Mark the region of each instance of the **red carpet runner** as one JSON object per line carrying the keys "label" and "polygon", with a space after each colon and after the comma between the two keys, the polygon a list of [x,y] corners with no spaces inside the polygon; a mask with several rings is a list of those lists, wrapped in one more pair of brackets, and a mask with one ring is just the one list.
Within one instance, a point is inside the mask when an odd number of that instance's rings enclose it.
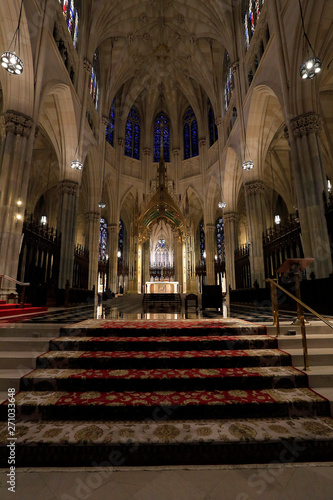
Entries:
{"label": "red carpet runner", "polygon": [[[50,341],[50,351],[37,358],[36,370],[21,378],[21,391],[16,395],[17,413],[17,466],[58,466],[191,464],[252,463],[279,461],[286,450],[297,449],[296,461],[331,461],[333,454],[333,420],[329,414],[329,402],[308,388],[306,374],[292,367],[289,355],[277,349],[277,340],[266,335],[266,327],[230,319],[225,320],[143,321],[99,321],[89,320],[61,330],[61,337]],[[2,452],[6,446],[7,422],[0,422],[0,437]],[[2,421],[7,420],[7,404],[0,406]],[[6,459],[6,453],[2,453],[2,461]]]}

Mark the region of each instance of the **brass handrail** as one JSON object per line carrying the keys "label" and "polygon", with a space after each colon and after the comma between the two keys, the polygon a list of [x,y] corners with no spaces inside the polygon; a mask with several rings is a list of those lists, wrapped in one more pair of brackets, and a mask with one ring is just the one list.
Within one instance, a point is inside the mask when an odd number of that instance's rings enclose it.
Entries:
{"label": "brass handrail", "polygon": [[[7,280],[15,283],[21,286],[30,286],[30,283],[24,283],[17,280],[13,278],[6,275],[0,275],[0,280],[2,280],[2,278],[6,279]],[[1,281],[0,282],[1,284]]]}
{"label": "brass handrail", "polygon": [[308,306],[303,302],[284,288],[273,280],[271,279],[267,279],[264,281],[267,281],[271,283],[276,287],[280,289],[293,299],[298,303],[308,310],[331,328],[333,329],[333,325],[327,320],[324,318],[318,313]]}
{"label": "brass handrail", "polygon": [[305,327],[305,322],[303,308],[305,308],[331,328],[333,329],[333,325],[310,307],[308,306],[297,297],[292,294],[280,285],[274,280],[269,278],[265,280],[265,281],[270,283],[271,289],[271,296],[273,312],[273,324],[276,324],[277,330],[277,338],[280,332],[279,318],[278,303],[277,299],[276,288],[278,288],[294,300],[295,300],[298,306],[298,314],[301,326],[302,340],[303,347],[304,367],[305,371],[309,369],[307,346],[307,343]]}
{"label": "brass handrail", "polygon": [[30,283],[24,283],[17,280],[13,278],[6,275],[0,275],[0,289],[1,291],[2,283],[2,279],[5,279],[21,286],[22,286],[22,291],[20,301],[20,307],[22,308],[24,307],[25,295],[25,288],[26,286],[30,286]]}

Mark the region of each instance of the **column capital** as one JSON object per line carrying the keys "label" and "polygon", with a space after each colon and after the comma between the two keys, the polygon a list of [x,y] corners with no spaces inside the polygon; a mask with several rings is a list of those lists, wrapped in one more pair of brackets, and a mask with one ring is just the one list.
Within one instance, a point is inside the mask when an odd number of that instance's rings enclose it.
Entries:
{"label": "column capital", "polygon": [[76,196],[78,191],[79,185],[76,181],[68,180],[66,179],[59,182],[58,187],[59,194],[66,194]]}
{"label": "column capital", "polygon": [[83,66],[85,71],[90,74],[92,70],[92,65],[90,61],[86,58],[85,58],[83,62]]}
{"label": "column capital", "polygon": [[239,214],[236,212],[228,212],[223,215],[223,220],[224,224],[233,223],[237,223],[239,220]]}
{"label": "column capital", "polygon": [[234,61],[231,65],[231,69],[233,74],[234,74],[238,71],[239,67],[239,61],[238,59]]}
{"label": "column capital", "polygon": [[118,224],[116,223],[112,223],[108,225],[107,229],[109,233],[117,234],[118,232]]}
{"label": "column capital", "polygon": [[105,128],[109,125],[110,121],[108,117],[104,116],[102,118],[102,123]]}
{"label": "column capital", "polygon": [[206,138],[201,138],[199,141],[199,147],[202,148],[206,146]]}
{"label": "column capital", "polygon": [[9,110],[1,116],[1,126],[3,133],[11,132],[13,134],[28,138],[29,137],[33,127],[33,122],[32,118],[28,116],[13,110]]}
{"label": "column capital", "polygon": [[118,145],[122,147],[125,145],[125,141],[124,138],[120,137],[118,137]]}
{"label": "column capital", "polygon": [[173,155],[176,156],[180,156],[181,150],[180,152],[180,148],[174,148],[172,151]]}
{"label": "column capital", "polygon": [[295,138],[301,137],[305,135],[310,135],[308,134],[315,133],[320,134],[322,127],[322,122],[321,118],[317,113],[313,112],[309,112],[298,116],[292,119],[290,122],[291,129]]}
{"label": "column capital", "polygon": [[145,147],[143,151],[144,152],[144,156],[151,156],[152,151],[151,148],[147,147]]}
{"label": "column capital", "polygon": [[95,223],[100,221],[100,217],[99,213],[95,212],[89,212],[85,213],[85,218],[87,222],[90,222]]}
{"label": "column capital", "polygon": [[216,118],[215,123],[218,128],[222,123],[222,119],[220,116]]}
{"label": "column capital", "polygon": [[259,180],[254,180],[256,181],[250,181],[245,183],[245,189],[248,195],[256,195],[264,193],[265,189],[265,184],[263,181]]}
{"label": "column capital", "polygon": [[209,232],[214,231],[215,233],[216,228],[214,223],[209,223],[205,224],[205,232]]}

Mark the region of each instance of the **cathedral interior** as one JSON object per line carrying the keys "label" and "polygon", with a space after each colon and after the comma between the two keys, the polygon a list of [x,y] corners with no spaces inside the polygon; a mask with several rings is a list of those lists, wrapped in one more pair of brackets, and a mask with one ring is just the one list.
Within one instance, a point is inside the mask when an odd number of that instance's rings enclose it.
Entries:
{"label": "cathedral interior", "polygon": [[[333,0],[0,0],[0,124],[0,300],[9,303],[20,301],[24,290],[26,300],[34,307],[52,308],[104,300],[137,300],[141,311],[141,297],[159,292],[199,297],[199,307],[205,290],[219,291],[224,304],[248,304],[270,301],[269,279],[282,281],[278,269],[286,259],[307,259],[300,275],[302,298],[323,315],[333,315]],[[227,498],[260,498],[246,494],[238,497],[231,495]],[[243,313],[242,319],[253,318],[253,313]]]}

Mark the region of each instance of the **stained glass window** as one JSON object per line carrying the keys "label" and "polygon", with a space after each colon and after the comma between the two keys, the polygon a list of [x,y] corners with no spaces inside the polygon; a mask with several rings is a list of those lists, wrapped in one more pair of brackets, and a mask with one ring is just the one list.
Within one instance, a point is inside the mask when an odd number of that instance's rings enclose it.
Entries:
{"label": "stained glass window", "polygon": [[198,135],[198,130],[197,121],[194,112],[190,106],[186,112],[183,118],[183,125],[184,147],[184,160],[195,156],[198,156],[199,152]]}
{"label": "stained glass window", "polygon": [[227,111],[232,95],[234,88],[234,81],[231,66],[230,58],[228,52],[226,52],[225,55],[224,69],[225,73],[224,97],[225,103],[225,111]]}
{"label": "stained glass window", "polygon": [[218,260],[223,261],[225,260],[225,252],[224,231],[224,225],[223,218],[219,218],[216,223],[216,231],[217,251]]}
{"label": "stained glass window", "polygon": [[59,2],[62,6],[62,11],[66,21],[67,26],[72,38],[75,49],[77,46],[78,37],[79,19],[79,15],[78,10],[75,4],[75,0],[59,0]]}
{"label": "stained glass window", "polygon": [[248,0],[248,7],[245,13],[244,18],[245,39],[246,43],[246,47],[248,50],[253,35],[255,31],[257,23],[259,20],[260,14],[264,0]]}
{"label": "stained glass window", "polygon": [[205,262],[204,254],[205,252],[205,236],[204,225],[204,221],[202,220],[200,224],[200,258],[201,264],[204,264]]}
{"label": "stained glass window", "polygon": [[160,239],[157,244],[155,248],[155,266],[159,267],[163,266],[164,267],[168,267],[169,265],[169,247],[166,243],[164,239]]}
{"label": "stained glass window", "polygon": [[154,128],[154,162],[159,162],[160,158],[161,138],[161,129],[163,125],[163,154],[165,162],[170,162],[170,124],[169,119],[165,113],[161,112],[155,117]]}
{"label": "stained glass window", "polygon": [[115,119],[115,115],[114,102],[113,100],[111,107],[109,115],[109,122],[106,128],[106,139],[113,147],[114,145],[114,133]]}
{"label": "stained glass window", "polygon": [[99,260],[104,261],[104,263],[107,259],[107,224],[105,220],[104,219],[100,219],[100,226],[99,247]]}
{"label": "stained glass window", "polygon": [[99,62],[98,49],[94,54],[93,63],[91,72],[90,85],[90,94],[92,98],[95,105],[95,109],[97,110],[98,109],[99,99],[99,83],[98,79],[99,69]]}
{"label": "stained glass window", "polygon": [[217,127],[215,121],[215,117],[212,105],[210,101],[208,101],[208,122],[209,126],[210,146],[211,146],[215,143],[218,138],[218,132]]}
{"label": "stained glass window", "polygon": [[140,118],[138,113],[135,107],[132,107],[128,115],[125,130],[125,155],[133,158],[139,160],[140,158]]}
{"label": "stained glass window", "polygon": [[123,257],[124,251],[124,225],[121,219],[119,222],[119,226],[118,245],[118,252],[122,253],[121,254],[121,257]]}

